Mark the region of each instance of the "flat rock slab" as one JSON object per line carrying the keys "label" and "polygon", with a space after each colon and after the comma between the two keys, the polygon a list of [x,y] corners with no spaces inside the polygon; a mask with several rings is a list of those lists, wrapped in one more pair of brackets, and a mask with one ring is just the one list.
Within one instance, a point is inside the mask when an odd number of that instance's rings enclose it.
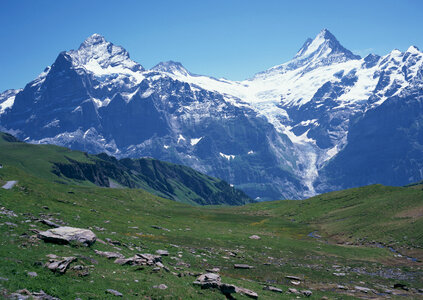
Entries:
{"label": "flat rock slab", "polygon": [[101,251],[95,250],[95,253],[101,256],[103,256],[109,259],[124,258],[124,257],[121,253],[115,252]]}
{"label": "flat rock slab", "polygon": [[237,269],[251,269],[255,267],[245,264],[234,264],[234,268]]}
{"label": "flat rock slab", "polygon": [[164,256],[168,256],[169,254],[170,253],[166,250],[157,250],[156,253],[157,255]]}
{"label": "flat rock slab", "polygon": [[267,286],[262,289],[265,290],[266,290],[278,293],[283,293],[283,290],[272,286]]}
{"label": "flat rock slab", "polygon": [[295,276],[288,275],[284,277],[291,280],[299,281],[303,280],[299,277]]}
{"label": "flat rock slab", "polygon": [[261,237],[257,235],[252,235],[248,238],[251,239],[257,240],[261,239]]}
{"label": "flat rock slab", "polygon": [[71,227],[65,226],[61,227],[50,229],[46,231],[40,232],[37,235],[38,237],[46,242],[49,242],[59,244],[68,244],[74,242],[82,244],[86,246],[91,246],[96,240],[96,236],[91,230]]}
{"label": "flat rock slab", "polygon": [[107,289],[106,292],[108,294],[109,294],[119,297],[123,297],[123,294],[115,290],[111,289]]}
{"label": "flat rock slab", "polygon": [[11,189],[19,182],[17,181],[7,181],[6,184],[5,184],[1,187],[4,189]]}

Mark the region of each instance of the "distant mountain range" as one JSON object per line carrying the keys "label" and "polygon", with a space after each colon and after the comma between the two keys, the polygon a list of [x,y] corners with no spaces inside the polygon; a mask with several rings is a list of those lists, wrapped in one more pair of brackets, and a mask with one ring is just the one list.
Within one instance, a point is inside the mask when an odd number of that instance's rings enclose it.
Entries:
{"label": "distant mountain range", "polygon": [[395,50],[384,56],[371,54],[363,58],[344,48],[328,30],[324,29],[313,39],[308,39],[291,61],[271,68],[245,81],[233,81],[192,74],[179,63],[170,61],[161,63],[148,71],[132,60],[126,50],[107,41],[101,35],[95,34],[86,39],[78,49],[60,53],[55,62],[21,90],[8,90],[0,95],[0,128],[30,143],[51,143],[94,153],[105,152],[120,158],[129,157],[135,158],[147,156],[189,166],[204,173],[221,178],[243,190],[251,197],[261,200],[288,198],[300,199],[319,193],[369,184],[401,185],[421,180],[423,176],[423,55],[414,45],[404,52]]}

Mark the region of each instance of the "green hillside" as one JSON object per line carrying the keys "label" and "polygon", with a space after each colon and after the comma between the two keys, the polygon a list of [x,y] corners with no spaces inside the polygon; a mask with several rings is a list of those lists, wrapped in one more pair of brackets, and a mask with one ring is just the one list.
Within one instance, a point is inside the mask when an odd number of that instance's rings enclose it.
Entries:
{"label": "green hillside", "polygon": [[[140,189],[119,188],[115,189],[100,187],[87,180],[72,179],[51,173],[50,168],[56,163],[69,163],[69,159],[92,164],[94,157],[52,146],[36,146],[9,142],[6,154],[3,141],[1,154],[0,185],[17,180],[17,185],[10,189],[0,188],[0,294],[5,298],[18,290],[25,289],[32,293],[42,290],[49,295],[63,299],[112,299],[117,297],[106,293],[106,289],[113,289],[123,294],[124,299],[250,299],[245,295],[238,293],[226,296],[217,288],[203,289],[193,284],[198,275],[218,267],[222,282],[251,290],[258,294],[258,299],[292,299],[296,298],[325,299],[421,299],[423,284],[423,229],[422,222],[423,192],[420,186],[401,188],[371,186],[326,194],[303,201],[279,201],[249,204],[244,206],[193,206],[162,198]],[[37,238],[36,232],[50,229],[42,220],[68,226],[91,229],[99,239],[89,248],[77,244],[63,245],[45,242]],[[155,254],[158,249],[169,251],[169,256],[162,256],[162,266],[121,265],[100,255],[96,251],[118,252],[128,258],[140,253]],[[64,274],[55,273],[44,266],[49,260],[50,253],[60,257],[73,257],[77,259]],[[234,264],[248,264],[252,269],[235,269]],[[283,290],[282,294],[267,290],[267,285]],[[296,276],[301,280],[290,279],[285,276]],[[161,284],[167,285],[165,289],[155,288]],[[142,166],[129,167],[134,170]]]}
{"label": "green hillside", "polygon": [[125,159],[119,160],[106,154],[90,155],[86,153],[52,145],[33,145],[20,142],[10,135],[0,132],[0,163],[5,165],[14,166],[38,177],[59,183],[120,188],[124,187],[144,189],[156,195],[169,199],[191,204],[210,205],[222,204],[231,205],[240,205],[253,201],[241,191],[233,188],[225,181],[205,175],[190,168],[149,158],[135,159]]}

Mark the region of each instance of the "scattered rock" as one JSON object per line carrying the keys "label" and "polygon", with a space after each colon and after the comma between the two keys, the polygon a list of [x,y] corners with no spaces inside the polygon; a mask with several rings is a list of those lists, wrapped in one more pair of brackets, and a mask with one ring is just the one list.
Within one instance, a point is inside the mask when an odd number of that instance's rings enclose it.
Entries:
{"label": "scattered rock", "polygon": [[14,223],[8,222],[4,222],[4,224],[10,227],[17,227],[18,225]]}
{"label": "scattered rock", "polygon": [[313,294],[312,293],[310,290],[302,290],[301,292],[304,296],[309,297]]}
{"label": "scattered rock", "polygon": [[293,288],[289,288],[288,291],[288,293],[295,294],[297,294],[298,296],[299,293],[297,289]]}
{"label": "scattered rock", "polygon": [[166,228],[165,228],[155,225],[150,226],[155,229],[167,231],[169,232],[170,230]]}
{"label": "scattered rock", "polygon": [[23,300],[24,299],[46,300],[60,300],[60,299],[47,294],[42,290],[41,290],[38,292],[32,292],[32,294],[29,290],[25,289],[21,289],[23,290],[19,290],[14,293],[13,293],[7,298]]}
{"label": "scattered rock", "polygon": [[301,281],[297,281],[293,280],[291,281],[290,282],[290,283],[297,286],[301,284]]}
{"label": "scattered rock", "polygon": [[77,260],[77,258],[75,257],[64,257],[62,260],[52,259],[45,265],[47,268],[54,272],[57,272],[61,274],[64,274],[68,268],[71,263]]}
{"label": "scattered rock", "polygon": [[344,290],[348,290],[348,287],[347,287],[343,285],[337,285],[337,288],[340,289]]}
{"label": "scattered rock", "polygon": [[207,273],[199,276],[194,283],[195,285],[199,285],[203,288],[217,288],[219,287],[221,283],[221,279],[220,275],[213,273]]}
{"label": "scattered rock", "polygon": [[288,275],[284,277],[291,280],[300,281],[301,281],[301,278],[300,278],[296,276],[295,276]]}
{"label": "scattered rock", "polygon": [[36,277],[39,275],[35,272],[28,272],[27,275],[31,277]]}
{"label": "scattered rock", "polygon": [[208,272],[211,273],[219,273],[220,272],[220,268],[215,267],[215,268],[205,270]]}
{"label": "scattered rock", "polygon": [[107,289],[106,292],[108,294],[115,295],[113,296],[123,297],[123,294],[115,290],[111,289]]}
{"label": "scattered rock", "polygon": [[42,206],[43,209],[48,210],[49,210],[49,207],[47,206]]}
{"label": "scattered rock", "polygon": [[116,241],[109,239],[111,238],[107,238],[105,239],[107,243],[117,246],[122,246],[122,243],[120,241]]}
{"label": "scattered rock", "polygon": [[135,256],[128,258],[118,258],[113,262],[122,265],[127,265],[125,264],[132,265],[137,265],[142,266],[146,265],[151,266],[155,265],[159,262],[161,262],[161,256],[149,254],[145,253],[146,254],[136,254]]}
{"label": "scattered rock", "polygon": [[121,254],[117,252],[100,251],[96,250],[95,249],[95,253],[101,256],[103,256],[109,259],[123,258],[125,257]]}
{"label": "scattered rock", "polygon": [[335,272],[332,274],[339,277],[346,276],[346,273],[340,272]]}
{"label": "scattered rock", "polygon": [[237,269],[251,269],[255,267],[245,264],[234,264],[234,268]]}
{"label": "scattered rock", "polygon": [[248,238],[250,239],[259,240],[262,238],[260,236],[256,235],[252,235]]}
{"label": "scattered rock", "polygon": [[158,250],[157,249],[156,254],[163,256],[168,256],[169,254],[170,253],[166,250]]}
{"label": "scattered rock", "polygon": [[371,292],[371,289],[364,287],[359,286],[355,286],[354,289],[360,292],[367,293]]}
{"label": "scattered rock", "polygon": [[237,287],[236,288],[236,292],[242,294],[243,294],[248,297],[255,299],[259,298],[258,297],[258,294],[251,290],[245,288]]}
{"label": "scattered rock", "polygon": [[202,289],[211,288],[216,288],[220,290],[223,294],[228,295],[235,293],[239,293],[251,298],[256,299],[258,298],[258,294],[248,289],[236,286],[231,284],[221,283],[221,278],[219,274],[213,273],[207,273],[199,276],[193,284],[201,286]]}
{"label": "scattered rock", "polygon": [[63,226],[65,227],[60,227],[37,233],[37,237],[45,241],[46,242],[50,242],[58,244],[67,244],[73,242],[81,243],[86,246],[91,246],[96,240],[96,236],[91,230],[71,227]]}
{"label": "scattered rock", "polygon": [[262,289],[265,290],[266,290],[278,293],[283,293],[283,290],[272,286],[266,286]]}
{"label": "scattered rock", "polygon": [[46,219],[42,219],[41,221],[40,219],[40,222],[46,225],[51,227],[58,228],[61,226],[51,221]]}
{"label": "scattered rock", "polygon": [[396,289],[400,289],[408,291],[409,290],[407,286],[405,284],[399,283],[397,283],[392,286]]}
{"label": "scattered rock", "polygon": [[161,284],[157,286],[153,286],[153,288],[155,288],[159,289],[164,290],[168,288],[165,284]]}

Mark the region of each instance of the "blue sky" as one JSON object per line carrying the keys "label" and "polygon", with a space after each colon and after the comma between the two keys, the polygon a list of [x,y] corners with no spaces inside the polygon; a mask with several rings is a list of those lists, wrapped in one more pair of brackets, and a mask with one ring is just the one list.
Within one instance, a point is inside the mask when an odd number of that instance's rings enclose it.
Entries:
{"label": "blue sky", "polygon": [[71,1],[45,0],[40,1],[2,0],[0,4],[0,91],[10,88],[20,88],[33,79],[47,66],[53,63],[59,52],[77,48],[84,39],[93,33],[101,33],[108,40],[127,49],[134,60],[149,68],[161,61],[171,60],[180,61],[190,72],[238,80],[245,79],[272,66],[285,62],[292,58],[308,37],[314,37],[322,28],[328,28],[345,47],[360,55],[364,55],[370,52],[383,55],[395,48],[405,51],[410,45],[416,45],[421,51],[423,47],[423,1],[417,0],[328,1],[304,0],[300,1],[198,0],[193,1],[161,0],[150,1],[132,0],[109,1],[105,0],[75,0]]}

